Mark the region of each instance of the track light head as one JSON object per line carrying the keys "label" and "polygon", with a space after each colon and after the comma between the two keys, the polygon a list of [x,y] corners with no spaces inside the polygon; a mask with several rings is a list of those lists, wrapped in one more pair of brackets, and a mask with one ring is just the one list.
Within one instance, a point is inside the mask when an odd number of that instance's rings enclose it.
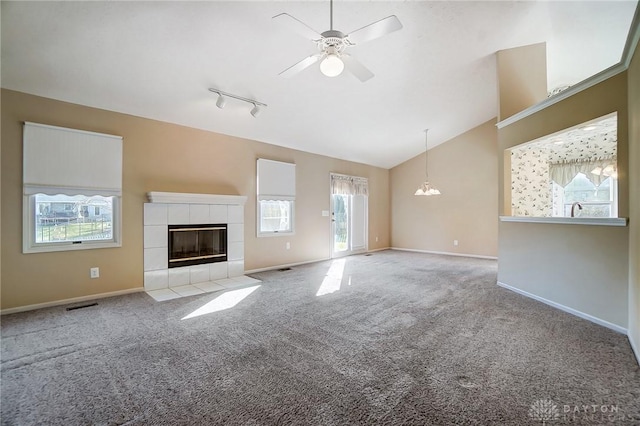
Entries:
{"label": "track light head", "polygon": [[218,94],[218,101],[217,99],[216,105],[217,107],[222,109],[226,104],[226,99],[221,95],[223,94]]}
{"label": "track light head", "polygon": [[258,117],[261,113],[262,111],[259,105],[255,104],[253,104],[254,106],[252,110],[250,112],[253,117]]}

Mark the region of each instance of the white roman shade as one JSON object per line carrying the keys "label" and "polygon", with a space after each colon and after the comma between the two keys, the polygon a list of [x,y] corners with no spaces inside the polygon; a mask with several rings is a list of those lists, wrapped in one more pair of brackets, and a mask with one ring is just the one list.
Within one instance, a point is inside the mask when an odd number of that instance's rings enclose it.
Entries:
{"label": "white roman shade", "polygon": [[257,193],[259,201],[276,200],[287,200],[294,201],[296,194],[296,181],[295,164],[263,159],[257,159]]}
{"label": "white roman shade", "polygon": [[23,136],[23,179],[24,195],[30,195],[41,193],[51,195],[61,194],[72,195],[80,195],[122,196],[122,137],[39,124],[25,122]]}

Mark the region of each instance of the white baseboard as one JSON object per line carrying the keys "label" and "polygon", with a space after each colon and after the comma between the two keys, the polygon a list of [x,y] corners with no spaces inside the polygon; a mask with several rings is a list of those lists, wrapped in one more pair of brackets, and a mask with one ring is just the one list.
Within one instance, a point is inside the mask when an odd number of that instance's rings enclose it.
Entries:
{"label": "white baseboard", "polygon": [[472,254],[467,254],[448,252],[434,251],[414,249],[394,247],[390,247],[391,250],[404,251],[431,254],[447,255],[451,256],[464,257],[479,258],[484,259],[497,260],[497,257],[493,256],[478,255]]}
{"label": "white baseboard", "polygon": [[122,295],[130,294],[144,291],[144,288],[134,288],[132,289],[122,290],[111,292],[97,294],[66,299],[43,303],[35,304],[12,308],[4,309],[0,311],[0,315],[4,315],[9,314],[34,310],[39,309],[74,303]]}
{"label": "white baseboard", "polygon": [[[313,263],[331,260],[331,258],[324,258],[320,259],[306,261],[286,264],[254,269],[245,271],[245,274],[248,274],[275,270],[283,268],[292,267]],[[384,248],[374,249],[356,253],[352,255],[358,255],[380,251],[389,250],[389,246]]]}
{"label": "white baseboard", "polygon": [[268,271],[297,266],[329,260],[332,260],[329,258],[322,258],[324,259],[319,259],[300,262],[279,265],[260,268],[249,270],[245,270],[245,275],[248,274]]}
{"label": "white baseboard", "polygon": [[640,348],[637,343],[633,340],[632,336],[629,332],[627,335],[631,347],[634,353],[636,358],[636,362],[640,365]]}
{"label": "white baseboard", "polygon": [[392,249],[389,247],[383,247],[385,248],[380,248],[368,250],[367,249],[366,253],[370,253],[382,251]]}
{"label": "white baseboard", "polygon": [[627,335],[627,329],[625,328],[607,321],[555,302],[536,295],[520,289],[498,281],[496,285],[515,292],[538,301],[563,311],[608,328],[617,332]]}

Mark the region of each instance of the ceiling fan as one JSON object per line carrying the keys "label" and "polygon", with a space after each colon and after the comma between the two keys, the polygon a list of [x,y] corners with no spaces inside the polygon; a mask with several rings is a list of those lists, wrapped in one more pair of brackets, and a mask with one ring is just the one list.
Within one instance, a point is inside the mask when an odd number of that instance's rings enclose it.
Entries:
{"label": "ceiling fan", "polygon": [[284,77],[291,77],[319,61],[321,71],[325,76],[334,77],[340,75],[345,68],[361,81],[365,82],[375,75],[352,56],[346,53],[346,49],[380,37],[402,28],[402,24],[396,16],[392,15],[347,34],[333,29],[333,0],[330,0],[330,30],[319,33],[298,19],[286,13],[282,13],[272,18],[276,20],[293,31],[316,43],[319,52],[304,59],[278,74]]}

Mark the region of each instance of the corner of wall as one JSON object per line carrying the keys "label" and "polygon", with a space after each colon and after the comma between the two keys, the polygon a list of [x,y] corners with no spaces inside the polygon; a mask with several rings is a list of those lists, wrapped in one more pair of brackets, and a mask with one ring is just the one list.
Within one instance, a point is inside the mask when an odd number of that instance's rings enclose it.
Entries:
{"label": "corner of wall", "polygon": [[629,253],[628,324],[628,338],[637,360],[640,365],[640,42],[640,4],[636,10],[634,21],[627,44],[629,50],[626,54],[629,67],[627,71],[628,109],[628,134],[629,144],[628,148],[629,168]]}

